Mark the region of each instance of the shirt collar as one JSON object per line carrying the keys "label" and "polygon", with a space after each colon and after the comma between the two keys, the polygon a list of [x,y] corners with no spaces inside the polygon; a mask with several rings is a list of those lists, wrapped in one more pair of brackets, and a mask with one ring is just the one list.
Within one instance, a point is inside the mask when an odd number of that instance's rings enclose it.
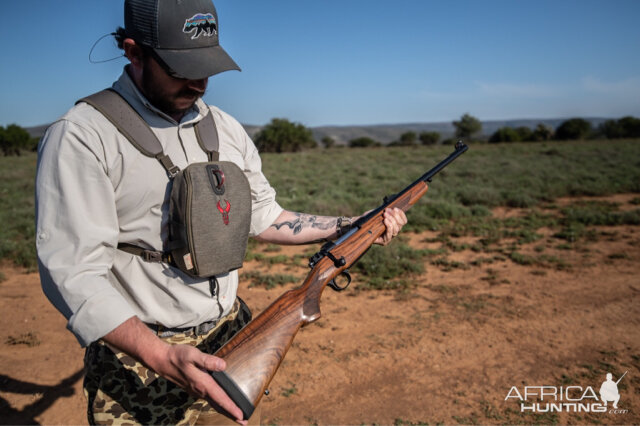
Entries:
{"label": "shirt collar", "polygon": [[208,108],[205,102],[200,97],[195,103],[191,109],[184,115],[180,123],[177,123],[174,119],[151,104],[143,94],[139,90],[127,72],[128,65],[125,66],[121,75],[117,81],[113,83],[112,88],[127,100],[131,105],[143,118],[147,117],[151,114],[159,116],[174,125],[179,124],[195,123],[201,120],[206,114]]}

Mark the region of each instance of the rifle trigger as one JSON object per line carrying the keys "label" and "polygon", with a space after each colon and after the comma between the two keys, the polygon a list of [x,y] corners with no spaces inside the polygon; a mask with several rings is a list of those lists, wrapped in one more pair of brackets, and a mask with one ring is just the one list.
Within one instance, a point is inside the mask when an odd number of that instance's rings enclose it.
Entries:
{"label": "rifle trigger", "polygon": [[346,269],[339,274],[345,277],[347,281],[345,285],[344,286],[340,286],[336,283],[335,279],[331,280],[328,284],[334,291],[339,292],[346,290],[349,286],[351,282],[351,277],[349,271]]}

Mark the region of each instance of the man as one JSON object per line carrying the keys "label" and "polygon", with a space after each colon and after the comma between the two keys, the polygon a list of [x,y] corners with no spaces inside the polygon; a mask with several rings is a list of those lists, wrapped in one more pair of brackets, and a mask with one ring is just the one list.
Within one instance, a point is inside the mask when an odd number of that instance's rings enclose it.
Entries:
{"label": "man", "polygon": [[[166,172],[154,158],[145,157],[98,111],[82,101],[48,129],[40,144],[36,183],[37,250],[43,288],[48,298],[68,318],[68,327],[83,346],[87,346],[85,386],[89,423],[112,423],[185,424],[222,422],[216,411],[224,411],[242,424],[242,412],[206,372],[224,370],[225,362],[211,354],[247,321],[247,309],[236,296],[238,277],[236,270],[208,279],[194,278],[165,262],[147,262],[143,258],[117,248],[120,243],[130,243],[149,249],[162,249],[167,243],[169,180]],[[218,44],[218,18],[211,0],[125,0],[125,27],[115,35],[130,63],[113,87],[146,121],[175,165],[183,169],[191,163],[207,162],[207,154],[199,147],[193,127],[210,111],[217,127],[220,160],[231,161],[241,168],[250,183],[252,201],[250,235],[260,240],[279,244],[300,244],[336,238],[351,220],[284,211],[275,201],[275,193],[261,171],[261,162],[256,148],[239,123],[218,108],[206,105],[201,98],[207,88],[209,75],[240,68]],[[407,221],[401,209],[385,212],[386,232],[376,243],[387,244]],[[258,411],[249,421],[260,421]]]}
{"label": "man", "polygon": [[599,391],[601,399],[606,407],[608,402],[613,402],[613,408],[617,410],[617,403],[619,402],[620,398],[617,385],[621,378],[616,382],[613,381],[613,377],[612,373],[606,373],[606,380],[602,384]]}

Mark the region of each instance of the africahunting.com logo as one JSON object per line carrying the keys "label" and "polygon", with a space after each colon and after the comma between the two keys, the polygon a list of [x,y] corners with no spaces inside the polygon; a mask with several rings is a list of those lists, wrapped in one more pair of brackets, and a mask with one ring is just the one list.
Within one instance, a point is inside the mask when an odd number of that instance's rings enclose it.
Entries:
{"label": "africahunting.com logo", "polygon": [[574,385],[568,386],[512,386],[506,396],[505,401],[516,399],[520,401],[520,412],[543,413],[565,412],[576,413],[595,413],[626,414],[630,410],[618,407],[621,397],[617,386],[627,373],[626,372],[615,382],[611,373],[607,373],[606,379],[601,385],[597,393],[592,386],[583,387]]}

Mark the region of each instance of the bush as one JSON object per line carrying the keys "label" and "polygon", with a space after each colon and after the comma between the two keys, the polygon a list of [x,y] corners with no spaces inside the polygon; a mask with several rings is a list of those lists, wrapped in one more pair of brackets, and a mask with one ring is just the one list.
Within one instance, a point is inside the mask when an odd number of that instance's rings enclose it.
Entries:
{"label": "bush", "polygon": [[419,134],[419,139],[423,145],[431,145],[436,144],[439,140],[441,136],[440,133],[436,132],[423,132]]}
{"label": "bush", "polygon": [[313,139],[311,131],[301,124],[297,123],[293,123],[286,119],[275,118],[256,135],[255,142],[258,149],[262,152],[297,152],[307,148],[314,148],[318,145]]}
{"label": "bush", "polygon": [[572,118],[562,123],[556,130],[555,138],[561,140],[582,140],[586,139],[590,136],[592,129],[591,123],[581,118]]}
{"label": "bush", "polygon": [[416,133],[412,131],[409,131],[404,133],[400,136],[399,145],[402,146],[411,146],[416,145],[417,137]]}
{"label": "bush", "polygon": [[371,138],[367,137],[358,137],[360,138],[356,138],[349,141],[349,146],[353,148],[368,147],[376,146],[380,146],[381,144]]}
{"label": "bush", "polygon": [[522,140],[520,135],[517,131],[510,127],[502,127],[495,132],[490,138],[489,141],[490,143],[507,142],[516,142]]}
{"label": "bush", "polygon": [[4,156],[16,155],[20,155],[22,150],[26,150],[30,151],[34,150],[34,146],[38,141],[34,142],[27,131],[21,127],[15,124],[11,124],[6,127],[6,129],[0,126],[0,149],[2,149]]}
{"label": "bush", "polygon": [[623,132],[618,121],[611,119],[612,120],[607,120],[599,125],[598,130],[598,135],[608,139],[622,138]]}
{"label": "bush", "polygon": [[535,129],[532,134],[532,141],[547,141],[553,139],[553,130],[549,127],[542,123],[539,123]]}
{"label": "bush", "polygon": [[516,132],[519,136],[519,140],[522,141],[533,141],[533,134],[532,130],[528,127],[524,126],[520,126],[515,129]]}
{"label": "bush", "polygon": [[335,140],[332,138],[328,136],[324,136],[321,141],[325,148],[332,148],[335,144]]}
{"label": "bush", "polygon": [[627,116],[617,120],[607,120],[599,126],[598,131],[599,134],[609,139],[624,138],[635,138],[640,137],[640,119],[631,116]]}
{"label": "bush", "polygon": [[635,138],[640,137],[640,119],[630,116],[621,118],[618,122],[622,130],[622,137],[627,138]]}

